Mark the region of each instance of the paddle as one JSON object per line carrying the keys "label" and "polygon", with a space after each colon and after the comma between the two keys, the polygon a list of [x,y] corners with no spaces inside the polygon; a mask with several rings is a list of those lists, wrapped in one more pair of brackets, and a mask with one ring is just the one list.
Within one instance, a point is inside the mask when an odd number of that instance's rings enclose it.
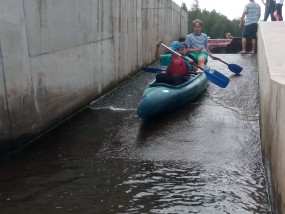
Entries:
{"label": "paddle", "polygon": [[[215,70],[210,69],[209,71],[205,70],[198,65],[194,63],[191,63],[195,66],[204,71],[208,80],[217,85],[220,87],[225,88],[228,84],[230,79],[221,73]],[[188,59],[186,58],[180,54],[170,48],[162,43],[161,44],[162,46],[179,56],[186,60]]]}
{"label": "paddle", "polygon": [[228,65],[228,69],[234,73],[239,74],[243,69],[243,68],[236,64],[229,64],[226,62],[217,57],[214,56],[208,53],[207,53],[208,55],[216,59],[217,60],[218,60],[227,65]]}

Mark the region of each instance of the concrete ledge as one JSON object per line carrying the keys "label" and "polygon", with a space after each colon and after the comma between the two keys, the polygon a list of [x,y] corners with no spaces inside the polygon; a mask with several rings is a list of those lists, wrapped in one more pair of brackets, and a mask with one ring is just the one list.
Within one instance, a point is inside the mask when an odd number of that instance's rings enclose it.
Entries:
{"label": "concrete ledge", "polygon": [[284,156],[285,148],[285,70],[285,22],[261,22],[259,26],[258,41],[258,59],[259,77],[260,99],[260,120],[261,134],[262,150],[265,160],[270,168],[271,175],[273,198],[272,196],[273,203],[272,207],[274,212],[285,213],[285,154]]}

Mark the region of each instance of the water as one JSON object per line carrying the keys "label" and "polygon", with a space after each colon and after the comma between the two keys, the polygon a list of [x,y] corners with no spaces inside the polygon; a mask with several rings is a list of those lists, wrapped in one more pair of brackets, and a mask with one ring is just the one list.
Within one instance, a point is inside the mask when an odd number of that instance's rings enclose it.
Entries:
{"label": "water", "polygon": [[147,83],[153,79],[153,74],[140,73],[132,79],[92,104],[90,108],[70,119],[59,127],[16,154],[1,159],[0,170],[0,205],[1,213],[208,213],[271,213],[267,182],[260,149],[258,110],[258,88],[255,58],[250,58],[234,55],[224,55],[225,60],[237,60],[245,71],[241,76],[232,75],[223,64],[212,62],[210,66],[229,76],[231,81],[227,88],[223,89],[211,84],[200,98],[182,108],[163,117],[150,120],[141,120],[136,113],[136,107],[143,89]]}

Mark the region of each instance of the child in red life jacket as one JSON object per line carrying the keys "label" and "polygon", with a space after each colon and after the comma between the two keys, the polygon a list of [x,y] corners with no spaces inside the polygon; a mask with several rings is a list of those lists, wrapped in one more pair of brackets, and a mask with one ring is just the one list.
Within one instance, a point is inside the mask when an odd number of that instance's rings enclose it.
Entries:
{"label": "child in red life jacket", "polygon": [[[159,59],[161,65],[168,66],[167,68],[167,72],[165,73],[160,73],[156,75],[156,82],[159,83],[166,83],[174,85],[178,85],[185,82],[189,79],[190,75],[190,71],[197,71],[197,67],[191,65],[192,62],[193,64],[193,60],[186,56],[188,60],[188,61],[185,60],[181,57],[173,53],[174,54],[161,54],[159,53],[159,49],[161,42],[160,40],[158,43],[157,41],[156,47],[155,56],[157,60]],[[174,41],[170,44],[170,48],[178,53],[182,55],[185,55],[187,51],[187,48],[184,43],[181,43],[177,41]]]}

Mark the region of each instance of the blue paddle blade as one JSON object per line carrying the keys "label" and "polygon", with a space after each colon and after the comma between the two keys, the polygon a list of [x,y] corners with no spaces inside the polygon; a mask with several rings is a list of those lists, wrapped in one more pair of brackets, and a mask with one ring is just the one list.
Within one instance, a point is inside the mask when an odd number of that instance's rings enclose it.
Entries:
{"label": "blue paddle blade", "polygon": [[234,73],[238,74],[244,69],[238,65],[234,64],[228,64],[228,66],[229,70],[233,72]]}
{"label": "blue paddle blade", "polygon": [[228,84],[230,80],[230,79],[221,73],[215,70],[209,69],[211,70],[204,70],[205,73],[208,79],[208,80],[217,85],[223,88],[225,88]]}
{"label": "blue paddle blade", "polygon": [[160,68],[148,67],[143,67],[143,69],[142,67],[143,71],[151,73],[158,73],[166,71]]}

